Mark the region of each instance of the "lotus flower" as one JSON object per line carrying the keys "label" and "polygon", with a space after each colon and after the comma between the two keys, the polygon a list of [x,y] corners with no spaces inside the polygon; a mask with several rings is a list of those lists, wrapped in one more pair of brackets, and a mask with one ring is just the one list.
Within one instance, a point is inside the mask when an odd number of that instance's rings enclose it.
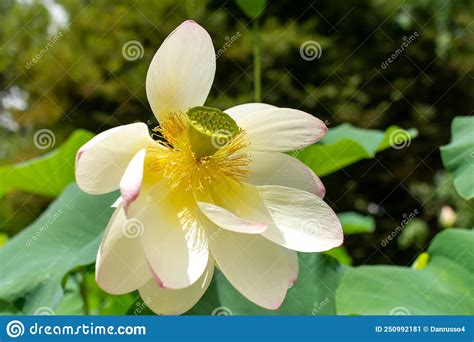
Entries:
{"label": "lotus flower", "polygon": [[147,72],[146,90],[149,103],[160,125],[155,131],[159,138],[153,140],[145,123],[134,123],[113,128],[94,137],[79,150],[76,159],[76,181],[82,190],[91,194],[104,194],[120,189],[120,197],[115,204],[116,209],[106,229],[96,260],[96,280],[100,287],[111,294],[122,294],[137,290],[147,305],[157,314],[181,314],[190,309],[203,296],[211,281],[216,266],[236,289],[249,300],[264,308],[274,310],[282,304],[287,291],[296,281],[298,274],[297,252],[322,252],[341,245],[343,238],[341,226],[335,213],[323,200],[325,190],[321,181],[307,166],[284,152],[300,149],[321,139],[328,130],[322,121],[302,111],[259,103],[241,104],[223,111],[203,106],[212,85],[216,64],[215,52],[210,36],[200,25],[188,20],[175,29],[166,39],[156,53]]}

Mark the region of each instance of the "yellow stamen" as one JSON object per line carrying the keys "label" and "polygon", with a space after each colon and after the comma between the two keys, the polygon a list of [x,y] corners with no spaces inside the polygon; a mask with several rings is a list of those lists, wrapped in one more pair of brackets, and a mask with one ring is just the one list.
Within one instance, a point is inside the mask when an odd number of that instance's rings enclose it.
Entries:
{"label": "yellow stamen", "polygon": [[161,173],[169,182],[172,188],[183,187],[187,190],[204,190],[208,185],[225,183],[231,180],[241,183],[249,172],[248,166],[250,162],[250,155],[241,150],[248,145],[245,132],[241,130],[225,145],[220,148],[212,155],[199,157],[192,150],[187,131],[189,125],[182,114],[173,114],[153,131],[158,132],[165,138],[167,142],[160,142],[161,147],[153,147],[148,149],[147,160],[147,172]]}

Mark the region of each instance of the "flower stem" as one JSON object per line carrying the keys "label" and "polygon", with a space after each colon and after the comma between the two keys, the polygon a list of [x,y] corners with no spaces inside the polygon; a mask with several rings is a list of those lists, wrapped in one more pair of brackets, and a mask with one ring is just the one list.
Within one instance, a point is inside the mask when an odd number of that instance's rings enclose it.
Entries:
{"label": "flower stem", "polygon": [[252,34],[253,36],[253,51],[254,73],[254,98],[255,102],[261,102],[261,69],[260,46],[260,41],[259,24],[257,18],[253,20]]}

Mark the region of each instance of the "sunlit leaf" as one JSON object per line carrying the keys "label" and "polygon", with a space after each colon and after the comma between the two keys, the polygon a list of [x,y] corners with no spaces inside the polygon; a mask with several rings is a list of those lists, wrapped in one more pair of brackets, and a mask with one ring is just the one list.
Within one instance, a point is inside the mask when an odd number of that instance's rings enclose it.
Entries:
{"label": "sunlit leaf", "polygon": [[412,220],[404,227],[397,240],[397,244],[402,251],[413,245],[418,246],[424,246],[429,234],[429,228],[428,223],[421,219],[416,218]]}
{"label": "sunlit leaf", "polygon": [[372,129],[361,129],[346,123],[329,130],[327,136],[318,144],[307,147],[300,151],[295,151],[291,153],[311,168],[314,172],[320,176],[324,176],[334,172],[363,159],[373,158],[377,152],[381,151],[391,146],[399,147],[408,146],[412,138],[417,136],[416,129],[404,130],[396,126],[391,126],[384,132]]}
{"label": "sunlit leaf", "polygon": [[474,255],[471,250],[474,243],[474,232],[461,229],[449,229],[437,235],[428,249],[429,258],[426,266],[421,269],[414,269],[409,267],[389,266],[365,266],[350,268],[345,274],[336,295],[337,313],[343,315],[377,315],[400,314],[425,315],[474,315]]}
{"label": "sunlit leaf", "polygon": [[[54,284],[59,285],[65,274],[76,267],[94,262],[101,237],[112,211],[111,205],[118,195],[114,193],[100,196],[91,196],[80,191],[76,185],[72,183],[51,205],[36,221],[10,240],[5,246],[0,249],[0,299],[10,302],[22,297],[34,295],[37,290],[50,291],[48,297],[56,299],[53,303],[38,302],[38,305],[54,307],[57,303]],[[52,287],[41,288],[45,283]],[[29,308],[27,312],[31,312],[35,308]]]}
{"label": "sunlit leaf", "polygon": [[444,166],[450,171],[453,172],[454,180],[454,185],[460,196],[467,200],[474,198],[474,121],[474,117],[471,116],[467,117],[458,117],[454,118],[451,128],[452,136],[451,143],[441,147],[441,155]]}
{"label": "sunlit leaf", "polygon": [[346,235],[364,233],[372,233],[375,229],[375,222],[374,218],[370,215],[362,215],[358,213],[354,212],[342,212],[337,214],[338,217],[342,225],[345,236]]}
{"label": "sunlit leaf", "polygon": [[347,250],[344,246],[339,246],[341,247],[334,248],[328,251],[327,251],[323,253],[332,257],[338,261],[340,263],[344,265],[352,265],[353,261]]}
{"label": "sunlit leaf", "polygon": [[0,197],[10,191],[17,190],[48,196],[58,196],[68,184],[74,181],[74,170],[75,156],[78,149],[86,142],[93,137],[93,133],[83,130],[76,130],[61,146],[49,153],[37,158],[18,164],[1,166],[0,169]]}

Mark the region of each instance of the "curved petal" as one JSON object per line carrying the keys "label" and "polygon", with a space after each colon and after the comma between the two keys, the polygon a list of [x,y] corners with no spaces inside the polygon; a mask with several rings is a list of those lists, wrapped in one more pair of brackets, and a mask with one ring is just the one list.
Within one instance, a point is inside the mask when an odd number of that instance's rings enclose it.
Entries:
{"label": "curved petal", "polygon": [[130,161],[139,150],[155,143],[149,134],[147,125],[143,123],[134,123],[127,125],[119,126],[108,130],[97,135],[80,148],[76,156],[75,175],[78,186],[85,192],[92,194],[104,194],[118,189],[121,177]]}
{"label": "curved petal", "polygon": [[335,213],[320,197],[308,192],[288,187],[271,185],[263,186],[255,186],[245,184],[229,188],[226,192],[220,191],[213,191],[213,198],[215,203],[246,220],[266,223],[268,227],[261,235],[275,243],[292,250],[304,252],[322,252],[341,245],[343,241],[342,227]]}
{"label": "curved petal", "polygon": [[146,153],[146,149],[141,149],[132,159],[126,169],[121,179],[120,183],[120,187],[121,197],[123,201],[125,211],[127,211],[128,207],[132,202],[136,200],[140,192],[143,180],[144,164]]}
{"label": "curved petal", "polygon": [[154,272],[161,281],[163,287],[177,289],[187,287],[194,283],[202,274],[208,262],[208,248],[206,235],[204,230],[196,218],[198,209],[192,197],[188,192],[178,190],[170,192],[163,181],[148,191],[143,190],[136,201],[129,206],[128,215],[138,221],[143,226],[143,233],[141,237],[141,241],[147,259]]}
{"label": "curved petal", "polygon": [[298,257],[297,252],[296,252],[292,250],[286,249],[287,259],[290,271],[290,276],[289,287],[292,287],[296,282],[299,272],[299,261]]}
{"label": "curved petal", "polygon": [[170,34],[159,48],[152,60],[146,78],[146,91],[148,100],[153,111],[158,120],[163,121],[171,112],[185,112],[191,107],[203,105],[211,88],[214,77],[216,65],[215,52],[211,38],[204,28],[190,20],[183,23]]}
{"label": "curved petal", "polygon": [[262,153],[256,152],[252,154],[252,159],[249,168],[252,172],[249,173],[246,182],[255,185],[279,185],[298,189],[310,192],[322,198],[325,196],[325,188],[319,177],[316,176],[312,170],[308,168],[305,164],[289,155],[281,153]]}
{"label": "curved petal", "polygon": [[264,223],[254,222],[244,219],[225,209],[221,207],[217,206],[213,204],[202,202],[198,202],[199,207],[206,217],[218,226],[228,230],[241,233],[256,234],[262,233],[268,226]]}
{"label": "curved petal", "polygon": [[158,284],[152,279],[139,289],[140,296],[150,309],[159,315],[179,315],[184,313],[193,307],[203,295],[207,289],[212,279],[214,268],[214,263],[212,259],[209,259],[208,265],[198,280],[190,286],[182,289],[166,289],[160,288]]}
{"label": "curved petal", "polygon": [[270,310],[277,310],[284,300],[289,284],[293,282],[294,273],[290,270],[287,255],[285,249],[267,240],[261,236],[231,232],[226,230],[218,230],[213,234],[215,238],[209,240],[212,255],[218,267],[233,286],[248,299],[258,305]]}
{"label": "curved petal", "polygon": [[224,111],[226,113],[232,117],[236,122],[237,123],[241,120],[245,118],[245,117],[254,113],[258,111],[274,108],[276,108],[275,106],[263,103],[245,103],[247,104],[243,104],[232,107]]}
{"label": "curved petal", "polygon": [[320,140],[327,133],[327,128],[323,122],[309,114],[295,109],[283,108],[273,108],[255,112],[251,115],[246,116],[236,123],[245,130],[250,143],[249,150],[261,152],[282,152],[296,150],[312,144]]}
{"label": "curved petal", "polygon": [[134,291],[146,283],[150,276],[147,263],[140,241],[136,232],[127,220],[123,209],[120,205],[115,211],[108,224],[98,251],[96,262],[96,280],[99,286],[105,291],[112,294],[122,294]]}
{"label": "curved petal", "polygon": [[332,248],[340,246],[343,242],[343,237],[342,226],[333,210],[319,197],[308,192],[286,187],[273,186],[262,186],[258,187],[264,203],[275,225],[271,225],[261,234],[266,238],[278,244],[290,249],[305,252],[319,252],[328,250]]}

